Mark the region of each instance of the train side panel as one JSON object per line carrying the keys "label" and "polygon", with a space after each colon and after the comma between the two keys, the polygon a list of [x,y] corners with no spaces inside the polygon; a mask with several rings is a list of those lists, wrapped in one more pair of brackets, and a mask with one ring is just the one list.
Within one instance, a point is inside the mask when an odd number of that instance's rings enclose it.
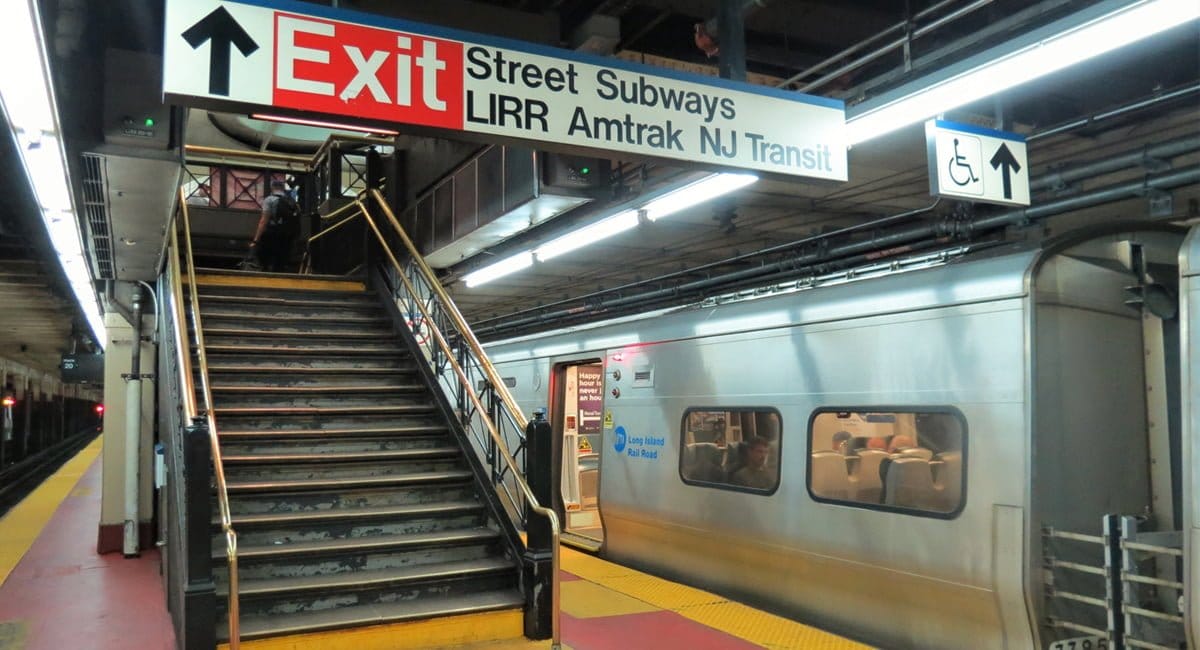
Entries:
{"label": "train side panel", "polygon": [[[605,408],[614,412],[614,431],[605,431],[600,499],[606,524],[606,553],[615,559],[685,579],[890,647],[1004,647],[1004,628],[1019,628],[1007,647],[1029,645],[1021,586],[1028,447],[1026,428],[1024,273],[1032,256],[1020,254],[705,309],[689,310],[492,345],[489,351],[505,375],[545,370],[557,362],[589,354],[606,360]],[[807,489],[808,422],[816,408],[951,407],[963,415],[968,443],[966,503],[961,513],[949,520],[813,501]],[[779,488],[770,496],[685,484],[679,475],[683,412],[696,407],[762,407],[777,410],[783,422]],[[546,391],[518,378],[516,392],[523,407],[546,405]],[[947,613],[931,626],[930,612]]]}
{"label": "train side panel", "polygon": [[1200,396],[1196,395],[1200,388],[1200,228],[1193,228],[1182,248],[1180,256],[1181,282],[1180,292],[1181,300],[1182,377],[1181,394],[1183,398],[1183,456],[1184,478],[1183,486],[1186,548],[1190,549],[1185,600],[1189,611],[1185,615],[1188,637],[1191,647],[1200,647],[1200,598],[1196,595],[1200,587]]}

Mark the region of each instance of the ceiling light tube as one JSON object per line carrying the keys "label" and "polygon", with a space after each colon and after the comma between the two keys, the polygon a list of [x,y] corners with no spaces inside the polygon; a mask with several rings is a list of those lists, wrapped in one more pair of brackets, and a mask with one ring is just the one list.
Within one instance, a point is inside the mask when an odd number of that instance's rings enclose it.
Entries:
{"label": "ceiling light tube", "polygon": [[654,221],[749,185],[757,181],[758,177],[754,174],[736,173],[718,173],[685,186],[648,202],[643,208],[649,220]]}
{"label": "ceiling light tube", "polygon": [[1113,50],[1200,17],[1200,3],[1195,0],[1142,0],[1107,13],[1028,44],[1002,56],[990,55],[986,62],[941,81],[932,83],[916,92],[867,111],[848,120],[846,134],[850,146],[938,115]]}
{"label": "ceiling light tube", "polygon": [[254,119],[300,125],[352,131],[373,134],[391,136],[399,136],[398,131],[344,123],[290,117],[277,115],[256,113],[249,116]]}
{"label": "ceiling light tube", "polygon": [[102,349],[106,343],[106,333],[89,265],[84,255],[79,224],[73,209],[73,198],[56,111],[40,18],[34,0],[17,0],[6,4],[8,11],[0,25],[0,43],[7,60],[21,63],[17,65],[0,66],[0,104],[37,203],[53,248],[81,311],[91,329],[94,341]]}
{"label": "ceiling light tube", "polygon": [[463,279],[468,288],[476,287],[499,278],[530,267],[533,263],[533,253],[529,249],[467,274]]}
{"label": "ceiling light tube", "polygon": [[620,233],[635,227],[638,223],[638,211],[630,210],[612,216],[547,242],[538,247],[534,252],[538,260],[543,262]]}

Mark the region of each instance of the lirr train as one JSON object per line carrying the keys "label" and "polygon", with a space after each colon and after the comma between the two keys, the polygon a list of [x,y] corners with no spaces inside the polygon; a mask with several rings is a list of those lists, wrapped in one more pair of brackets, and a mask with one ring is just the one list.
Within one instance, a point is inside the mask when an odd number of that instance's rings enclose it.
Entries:
{"label": "lirr train", "polygon": [[[491,343],[487,351],[524,411],[546,408],[561,446],[561,488],[555,496],[569,538],[611,559],[706,588],[884,648],[1104,648],[1098,637],[1106,628],[1105,515],[1132,515],[1139,535],[1181,546],[1196,557],[1200,467],[1197,342],[1200,304],[1200,235],[1144,224],[1071,233],[1024,249],[1006,248],[931,262],[918,269],[824,282]],[[1145,582],[1132,586],[1140,607],[1168,615],[1128,624],[1163,647],[1183,647],[1185,621],[1194,644],[1199,611],[1194,600]],[[1150,581],[1200,583],[1200,574],[1186,551],[1135,560]]]}

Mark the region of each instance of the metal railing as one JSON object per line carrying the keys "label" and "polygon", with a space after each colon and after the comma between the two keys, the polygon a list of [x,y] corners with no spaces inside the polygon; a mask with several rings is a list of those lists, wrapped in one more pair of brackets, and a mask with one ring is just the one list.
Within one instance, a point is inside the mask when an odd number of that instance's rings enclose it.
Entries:
{"label": "metal railing", "polygon": [[[343,208],[323,218],[336,223],[310,238],[310,244],[353,219],[362,217],[388,260],[399,284],[393,288],[409,327],[435,371],[443,380],[441,388],[457,407],[461,423],[490,470],[493,486],[511,516],[526,526],[525,507],[548,520],[551,531],[551,631],[553,648],[560,648],[559,521],[554,510],[538,503],[510,447],[515,438],[518,455],[523,448],[523,438],[528,422],[466,321],[424,260],[379,191],[371,190]],[[391,224],[391,235],[399,240],[399,246],[393,246],[363,201],[373,201]],[[406,253],[406,265],[397,260],[396,248]],[[307,252],[303,269],[312,266]]]}
{"label": "metal railing", "polygon": [[[1044,567],[1047,599],[1068,605],[1058,614],[1048,602],[1047,626],[1108,639],[1113,649],[1140,648],[1151,650],[1175,650],[1183,641],[1183,615],[1169,610],[1181,608],[1184,585],[1178,578],[1184,568],[1174,563],[1184,561],[1181,531],[1138,532],[1139,519],[1133,516],[1105,515],[1102,535],[1090,535],[1048,528],[1043,530]],[[1075,560],[1060,559],[1059,553],[1071,555]],[[1104,619],[1104,628],[1090,622]],[[1072,548],[1065,548],[1058,542],[1067,542]]]}
{"label": "metal railing", "polygon": [[[188,390],[183,390],[185,411],[189,422],[201,418],[205,419],[210,440],[212,464],[216,481],[217,497],[222,529],[225,538],[229,580],[228,610],[229,626],[229,648],[237,650],[240,643],[237,550],[237,537],[232,525],[228,495],[213,404],[199,303],[191,236],[190,220],[185,193],[180,189],[180,206],[187,256],[187,280],[190,292],[190,306],[193,328],[193,345],[197,351],[204,402],[204,409],[199,411],[195,396],[190,360],[182,341],[176,341],[180,366],[185,369],[183,375]],[[175,308],[175,330],[177,338],[187,328],[187,321],[183,309],[182,285],[178,257],[181,253],[176,229],[172,228],[171,243],[174,253],[170,260]],[[207,527],[208,522],[199,522]]]}

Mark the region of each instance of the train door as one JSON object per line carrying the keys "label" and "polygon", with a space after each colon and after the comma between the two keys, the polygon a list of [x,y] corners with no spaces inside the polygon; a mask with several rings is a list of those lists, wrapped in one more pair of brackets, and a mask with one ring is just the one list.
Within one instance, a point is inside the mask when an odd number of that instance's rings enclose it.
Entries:
{"label": "train door", "polygon": [[603,529],[599,499],[601,469],[600,464],[603,430],[603,397],[604,375],[602,363],[597,359],[556,366],[554,407],[552,411],[554,431],[561,439],[561,467],[560,500],[564,517],[564,530],[568,535],[568,542],[573,538],[587,547],[596,547],[603,542]]}
{"label": "train door", "polygon": [[1178,236],[1170,233],[1138,232],[1096,238],[1061,249],[1044,260],[1033,279],[1034,327],[1033,511],[1041,556],[1029,558],[1046,570],[1033,574],[1044,582],[1039,590],[1043,648],[1100,647],[1100,641],[1119,647],[1178,647],[1183,637],[1180,436]]}

